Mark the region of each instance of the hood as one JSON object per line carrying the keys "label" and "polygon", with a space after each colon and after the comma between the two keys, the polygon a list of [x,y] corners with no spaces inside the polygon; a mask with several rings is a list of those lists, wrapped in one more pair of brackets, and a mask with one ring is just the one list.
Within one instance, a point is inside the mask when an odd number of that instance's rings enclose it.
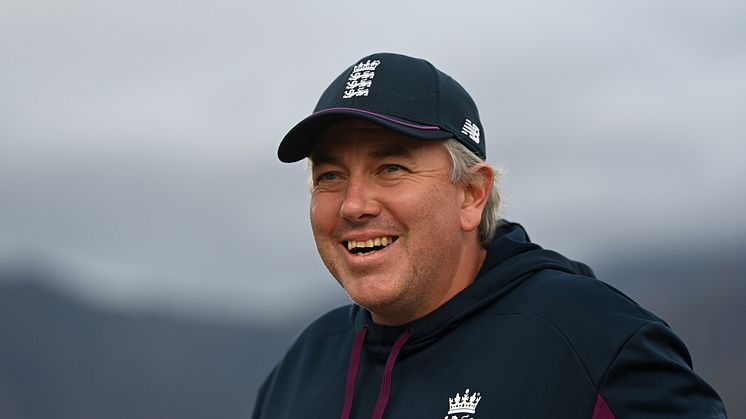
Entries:
{"label": "hood", "polygon": [[355,331],[365,326],[369,327],[365,346],[368,352],[377,358],[386,359],[396,339],[407,329],[413,333],[401,351],[402,358],[432,344],[457,326],[472,314],[481,310],[509,292],[532,274],[541,270],[548,269],[594,277],[593,273],[589,267],[581,263],[573,261],[553,251],[547,250],[531,242],[524,228],[516,223],[505,222],[499,227],[496,237],[488,247],[485,260],[474,282],[432,313],[407,324],[393,327],[377,325],[373,323],[369,311],[356,305],[352,306],[350,314]]}

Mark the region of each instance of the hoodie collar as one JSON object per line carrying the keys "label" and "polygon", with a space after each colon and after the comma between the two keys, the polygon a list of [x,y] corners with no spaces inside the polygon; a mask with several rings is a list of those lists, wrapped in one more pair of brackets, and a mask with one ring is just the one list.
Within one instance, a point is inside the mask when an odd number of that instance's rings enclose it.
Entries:
{"label": "hoodie collar", "polygon": [[455,328],[471,315],[505,295],[533,273],[545,269],[553,269],[592,276],[591,270],[583,264],[569,260],[555,252],[546,250],[531,242],[524,228],[516,223],[504,222],[499,228],[495,240],[488,246],[485,260],[474,282],[436,310],[421,318],[400,326],[385,326],[374,324],[369,311],[356,305],[352,306],[350,313],[354,329],[358,330],[367,326],[366,350],[374,357],[385,360],[394,342],[407,328],[413,332],[406,345],[401,351],[401,359],[430,345]]}

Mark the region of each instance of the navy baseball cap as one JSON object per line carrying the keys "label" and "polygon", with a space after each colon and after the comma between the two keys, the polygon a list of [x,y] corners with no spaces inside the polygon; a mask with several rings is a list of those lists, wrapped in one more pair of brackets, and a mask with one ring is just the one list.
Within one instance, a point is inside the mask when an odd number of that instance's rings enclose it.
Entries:
{"label": "navy baseball cap", "polygon": [[474,101],[460,84],[425,60],[392,53],[377,53],[362,58],[339,75],[323,93],[312,114],[293,127],[284,137],[278,148],[278,157],[283,162],[290,163],[308,157],[315,141],[328,126],[342,119],[359,118],[370,121],[407,136],[427,140],[442,140],[454,138],[482,159],[486,159],[484,133]]}

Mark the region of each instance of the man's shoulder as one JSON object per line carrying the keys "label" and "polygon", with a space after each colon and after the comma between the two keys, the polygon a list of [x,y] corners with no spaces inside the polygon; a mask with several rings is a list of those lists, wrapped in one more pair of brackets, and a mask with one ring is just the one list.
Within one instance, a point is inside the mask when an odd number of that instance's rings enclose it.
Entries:
{"label": "man's shoulder", "polygon": [[629,341],[648,325],[655,324],[662,330],[670,331],[668,325],[655,315],[612,286],[593,277],[551,270],[543,270],[531,276],[505,298],[500,306],[493,306],[493,310],[524,314],[539,324],[549,327],[557,332],[556,336],[575,352],[597,382],[606,369]]}
{"label": "man's shoulder", "polygon": [[574,326],[585,320],[595,319],[596,321],[628,324],[628,327],[636,328],[647,322],[654,321],[663,322],[660,318],[641,306],[628,296],[611,285],[593,277],[552,270],[543,270],[533,275],[518,287],[509,299],[513,305],[522,306],[524,310],[558,323],[569,322]]}
{"label": "man's shoulder", "polygon": [[272,412],[273,417],[298,417],[287,412],[297,412],[299,406],[288,401],[308,403],[313,401],[305,391],[309,386],[313,391],[340,383],[339,377],[344,377],[346,365],[339,361],[340,353],[344,353],[349,346],[346,341],[351,340],[352,328],[350,320],[351,305],[332,310],[314,320],[303,329],[284,355],[275,366],[261,387],[257,399],[256,417],[258,411]]}

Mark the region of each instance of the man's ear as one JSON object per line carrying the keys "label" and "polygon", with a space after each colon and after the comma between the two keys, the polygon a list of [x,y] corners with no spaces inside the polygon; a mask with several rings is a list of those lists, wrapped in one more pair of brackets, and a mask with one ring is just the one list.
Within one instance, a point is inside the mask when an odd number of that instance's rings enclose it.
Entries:
{"label": "man's ear", "polygon": [[494,184],[495,172],[488,164],[484,163],[475,166],[471,169],[473,174],[468,182],[463,183],[464,193],[464,197],[461,209],[461,229],[466,232],[472,231],[478,228],[481,221],[483,211],[491,195]]}

